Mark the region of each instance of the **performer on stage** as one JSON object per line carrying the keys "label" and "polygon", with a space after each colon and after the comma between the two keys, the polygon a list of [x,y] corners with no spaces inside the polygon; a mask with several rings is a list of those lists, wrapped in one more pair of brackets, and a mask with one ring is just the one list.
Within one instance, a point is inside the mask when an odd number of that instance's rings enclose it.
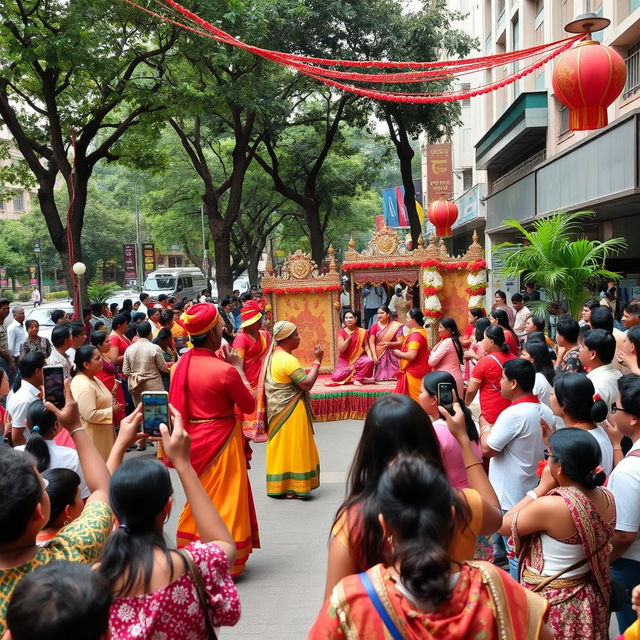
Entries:
{"label": "performer on stage", "polygon": [[[252,550],[260,546],[256,516],[247,472],[243,438],[240,423],[234,411],[235,407],[247,415],[254,410],[255,401],[252,389],[244,374],[241,359],[230,349],[222,350],[226,361],[214,355],[221,345],[223,324],[215,305],[207,302],[195,304],[181,316],[181,323],[189,334],[194,348],[185,353],[173,369],[170,387],[170,402],[185,417],[185,427],[191,438],[191,463],[233,537],[237,548],[237,558],[231,570],[233,577],[241,573]],[[180,515],[177,528],[177,542],[180,548],[198,539],[195,521],[188,502]]]}
{"label": "performer on stage", "polygon": [[267,494],[272,497],[283,497],[292,498],[308,496],[312,490],[319,486],[319,457],[313,436],[312,415],[308,395],[317,378],[324,351],[322,345],[316,345],[314,349],[315,361],[307,375],[296,357],[291,354],[301,343],[296,325],[287,321],[278,321],[274,327],[271,351],[265,364],[265,389],[268,424],[268,434],[266,458]]}
{"label": "performer on stage", "polygon": [[271,341],[270,335],[262,326],[262,313],[257,300],[250,300],[245,303],[240,312],[241,320],[241,331],[234,340],[234,348],[242,360],[244,372],[256,396],[256,406],[252,414],[245,414],[242,419],[243,432],[247,438],[257,441],[266,441],[266,430],[264,410],[264,404],[261,400],[264,395],[264,375],[262,375],[264,361],[267,355]]}
{"label": "performer on stage", "polygon": [[354,312],[350,310],[345,313],[344,318],[345,327],[338,332],[338,359],[331,377],[333,382],[329,385],[343,385],[347,384],[362,385],[363,381],[371,381],[374,367],[374,362],[370,349],[368,338],[368,332],[364,329],[357,326]]}
{"label": "performer on stage", "polygon": [[424,317],[420,309],[412,308],[408,313],[406,322],[409,332],[404,339],[402,348],[393,350],[394,355],[400,359],[400,369],[398,373],[398,382],[394,392],[407,395],[417,402],[420,394],[422,379],[432,369],[428,363],[429,357],[428,335],[424,327]]}
{"label": "performer on stage", "polygon": [[377,312],[377,321],[371,326],[369,341],[370,349],[375,365],[373,377],[377,381],[393,380],[397,378],[397,373],[399,369],[399,360],[392,351],[402,346],[403,340],[403,324],[393,318],[390,308],[382,305]]}

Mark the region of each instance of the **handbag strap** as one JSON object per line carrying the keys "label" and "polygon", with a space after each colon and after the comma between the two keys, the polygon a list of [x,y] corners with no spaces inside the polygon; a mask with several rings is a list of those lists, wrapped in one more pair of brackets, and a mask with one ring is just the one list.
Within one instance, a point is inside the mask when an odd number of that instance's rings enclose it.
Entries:
{"label": "handbag strap", "polygon": [[206,636],[208,640],[217,640],[217,635],[211,621],[210,612],[209,600],[204,583],[202,575],[198,567],[195,563],[191,554],[187,549],[176,549],[177,553],[181,556],[186,565],[187,569],[191,576],[195,586],[200,607],[204,616]]}
{"label": "handbag strap", "polygon": [[537,592],[541,591],[545,588],[552,582],[559,578],[563,575],[580,567],[587,563],[593,557],[606,548],[609,543],[606,542],[596,549],[589,555],[565,568],[553,575],[548,577],[536,585],[530,591]]}
{"label": "handbag strap", "polygon": [[382,602],[370,578],[366,572],[361,572],[359,577],[371,601],[388,631],[394,640],[405,640],[403,635],[392,620]]}

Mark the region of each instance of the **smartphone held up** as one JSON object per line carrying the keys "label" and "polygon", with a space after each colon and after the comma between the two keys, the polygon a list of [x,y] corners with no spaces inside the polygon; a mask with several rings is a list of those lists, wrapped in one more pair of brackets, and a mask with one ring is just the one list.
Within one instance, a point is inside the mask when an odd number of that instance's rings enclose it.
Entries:
{"label": "smartphone held up", "polygon": [[43,367],[43,375],[44,399],[50,402],[59,409],[62,409],[65,405],[64,382],[64,371],[62,366],[51,365]]}
{"label": "smartphone held up", "polygon": [[170,419],[168,397],[168,393],[164,391],[150,391],[142,393],[143,423],[143,430],[145,434],[154,437],[161,437],[160,428],[160,424],[166,424],[170,433],[172,429]]}

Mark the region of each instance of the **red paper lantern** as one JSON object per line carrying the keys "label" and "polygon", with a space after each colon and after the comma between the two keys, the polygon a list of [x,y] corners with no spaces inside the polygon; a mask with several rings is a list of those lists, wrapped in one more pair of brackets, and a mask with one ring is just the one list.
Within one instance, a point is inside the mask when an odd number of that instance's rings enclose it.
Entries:
{"label": "red paper lantern", "polygon": [[626,67],[623,58],[614,50],[591,39],[578,44],[564,53],[559,59],[554,69],[552,82],[554,91],[559,100],[569,109],[570,117],[569,129],[573,131],[597,129],[608,125],[607,107],[614,101],[624,88],[627,75]]}
{"label": "red paper lantern", "polygon": [[439,237],[449,237],[453,234],[451,228],[457,219],[458,215],[458,207],[452,202],[441,198],[430,205],[428,209],[428,219],[436,227],[436,235]]}

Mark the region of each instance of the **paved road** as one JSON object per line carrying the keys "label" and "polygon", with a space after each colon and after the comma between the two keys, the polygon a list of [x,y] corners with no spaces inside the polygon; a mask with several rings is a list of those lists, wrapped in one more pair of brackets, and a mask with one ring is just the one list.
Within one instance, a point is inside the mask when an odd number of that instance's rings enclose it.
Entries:
{"label": "paved road", "polygon": [[[321,605],[325,578],[327,542],[333,516],[344,495],[344,483],[362,427],[362,421],[341,421],[315,424],[316,438],[321,460],[321,486],[314,493],[314,497],[307,501],[270,499],[265,495],[264,444],[254,445],[254,455],[250,474],[259,522],[262,548],[251,554],[245,573],[237,582],[242,604],[242,618],[236,627],[223,629],[220,635],[223,640],[303,640]],[[174,539],[177,519],[185,500],[178,479],[174,474],[174,507],[171,519],[165,529],[170,539]]]}

